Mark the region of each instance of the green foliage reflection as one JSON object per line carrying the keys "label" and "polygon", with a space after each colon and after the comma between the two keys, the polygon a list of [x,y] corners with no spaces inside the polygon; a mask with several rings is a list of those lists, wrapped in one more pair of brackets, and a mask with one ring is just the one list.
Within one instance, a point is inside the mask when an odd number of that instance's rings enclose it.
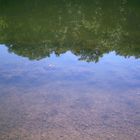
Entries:
{"label": "green foliage reflection", "polygon": [[127,57],[131,56],[135,56],[135,58],[140,58],[140,8],[139,10],[140,2],[137,0],[107,0],[109,1],[101,0],[76,0],[69,1],[65,0],[32,0],[28,1],[26,0],[22,1],[12,0],[14,1],[6,0],[0,0],[0,44],[6,44],[10,51],[22,56],[27,57],[32,60],[36,59],[37,60],[47,57],[53,52],[57,55],[64,53],[69,50],[75,54],[75,55],[80,56],[80,60],[91,61],[98,62],[100,57],[102,57],[104,53],[107,53],[111,51],[115,51],[119,55]]}

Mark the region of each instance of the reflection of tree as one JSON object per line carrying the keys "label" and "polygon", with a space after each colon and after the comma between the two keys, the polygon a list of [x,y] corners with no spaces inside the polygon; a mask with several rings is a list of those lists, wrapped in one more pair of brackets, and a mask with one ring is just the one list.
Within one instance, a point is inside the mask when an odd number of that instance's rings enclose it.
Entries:
{"label": "reflection of tree", "polygon": [[140,55],[140,35],[139,31],[140,27],[140,12],[138,4],[140,4],[137,0],[133,0],[133,3],[129,0],[110,0],[106,1],[102,0],[88,0],[85,2],[84,0],[80,0],[68,2],[67,0],[53,0],[55,1],[47,0],[34,0],[27,1],[27,0],[20,2],[16,0],[11,1],[5,0],[0,0],[0,43],[8,44],[9,50],[15,52],[16,54],[28,57],[31,59],[39,59],[49,56],[53,51],[58,55],[69,50],[73,52],[76,55],[80,56],[80,60],[92,61],[97,62],[102,55],[111,51],[116,51],[117,54],[125,56],[134,56],[139,59]]}

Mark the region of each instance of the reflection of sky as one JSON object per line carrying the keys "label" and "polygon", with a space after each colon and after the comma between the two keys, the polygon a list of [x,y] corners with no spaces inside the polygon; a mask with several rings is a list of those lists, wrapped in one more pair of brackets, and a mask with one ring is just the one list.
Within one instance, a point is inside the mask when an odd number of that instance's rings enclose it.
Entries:
{"label": "reflection of sky", "polygon": [[31,61],[26,58],[21,57],[7,51],[6,47],[0,45],[0,84],[3,85],[7,84],[12,85],[16,85],[24,87],[25,86],[31,86],[52,83],[52,85],[56,83],[68,84],[77,87],[81,85],[85,88],[94,88],[113,89],[115,88],[120,90],[125,89],[136,88],[140,87],[140,75],[139,71],[140,67],[140,63],[139,59],[136,59],[132,57],[128,58],[125,58],[121,56],[116,56],[114,51],[103,56],[97,64],[93,62],[89,63],[82,61],[78,61],[78,57],[77,57],[70,52],[65,53],[58,57],[53,54],[48,58],[43,59],[38,61]]}

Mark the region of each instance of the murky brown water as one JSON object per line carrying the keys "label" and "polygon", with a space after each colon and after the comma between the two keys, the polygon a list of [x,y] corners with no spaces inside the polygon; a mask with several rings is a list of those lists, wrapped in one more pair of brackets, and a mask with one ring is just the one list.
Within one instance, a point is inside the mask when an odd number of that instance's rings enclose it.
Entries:
{"label": "murky brown water", "polygon": [[140,37],[140,14],[139,1],[135,0],[117,1],[114,0],[106,2],[102,0],[94,1],[87,0],[87,2],[81,1],[73,2],[43,1],[25,1],[20,3],[16,0],[12,1],[4,0],[0,0],[0,92],[0,140],[140,140]]}

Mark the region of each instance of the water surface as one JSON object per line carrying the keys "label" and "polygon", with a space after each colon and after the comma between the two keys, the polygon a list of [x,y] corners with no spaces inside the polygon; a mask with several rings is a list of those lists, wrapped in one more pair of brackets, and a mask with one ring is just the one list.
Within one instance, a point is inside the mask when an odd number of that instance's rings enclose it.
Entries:
{"label": "water surface", "polygon": [[0,140],[94,140],[140,140],[140,45],[140,2],[137,0],[108,0],[108,2],[103,0],[89,0],[85,1],[81,0],[73,1],[61,0],[47,1],[43,0],[17,1],[0,0]]}

